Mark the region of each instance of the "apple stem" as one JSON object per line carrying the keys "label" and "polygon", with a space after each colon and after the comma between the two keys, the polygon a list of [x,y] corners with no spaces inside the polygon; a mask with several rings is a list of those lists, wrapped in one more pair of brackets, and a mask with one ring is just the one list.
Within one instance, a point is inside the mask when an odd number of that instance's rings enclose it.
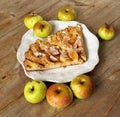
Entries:
{"label": "apple stem", "polygon": [[33,16],[37,16],[37,14],[33,12],[32,14]]}
{"label": "apple stem", "polygon": [[105,23],[106,24],[106,28],[109,29],[109,24]]}
{"label": "apple stem", "polygon": [[44,28],[44,25],[40,26],[43,28]]}
{"label": "apple stem", "polygon": [[67,9],[65,11],[67,14],[69,10]]}
{"label": "apple stem", "polygon": [[60,90],[55,90],[55,91],[58,95],[60,92]]}
{"label": "apple stem", "polygon": [[44,25],[41,25],[41,31],[43,31]]}
{"label": "apple stem", "polygon": [[33,85],[31,91],[34,91],[34,87]]}
{"label": "apple stem", "polygon": [[84,81],[80,81],[80,83],[82,86],[85,82]]}

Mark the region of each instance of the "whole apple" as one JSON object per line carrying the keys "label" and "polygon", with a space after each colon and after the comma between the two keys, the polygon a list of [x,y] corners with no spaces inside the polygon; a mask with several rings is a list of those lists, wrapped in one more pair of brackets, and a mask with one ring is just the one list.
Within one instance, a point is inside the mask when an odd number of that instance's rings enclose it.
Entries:
{"label": "whole apple", "polygon": [[72,102],[73,98],[73,94],[70,88],[65,84],[59,83],[57,83],[52,85],[47,89],[46,98],[48,102],[52,107],[59,108],[63,108],[67,106]]}
{"label": "whole apple", "polygon": [[44,20],[40,21],[39,21],[34,25],[33,30],[34,34],[39,37],[44,38],[51,34],[52,30],[52,28],[51,24]]}
{"label": "whole apple", "polygon": [[115,31],[113,27],[113,26],[106,24],[101,25],[98,29],[98,34],[101,39],[105,40],[109,40],[113,39],[114,35],[115,35]]}
{"label": "whole apple", "polygon": [[76,12],[75,11],[72,7],[68,6],[64,6],[66,7],[62,7],[58,12],[58,19],[64,21],[69,21],[77,19],[76,18]]}
{"label": "whole apple", "polygon": [[31,103],[38,103],[42,101],[45,97],[46,95],[47,87],[43,81],[37,81],[33,80],[33,81],[27,83],[24,88],[24,96],[27,101]]}
{"label": "whole apple", "polygon": [[27,14],[29,15],[25,16],[24,21],[24,25],[28,28],[30,29],[33,28],[33,27],[37,21],[38,23],[39,20],[43,20],[43,18],[39,15],[34,13],[30,13],[32,14]]}
{"label": "whole apple", "polygon": [[89,97],[93,92],[94,87],[94,83],[93,79],[86,75],[81,75],[76,77],[71,81],[70,86],[73,92],[73,93],[75,96],[76,97],[79,99],[84,99]]}

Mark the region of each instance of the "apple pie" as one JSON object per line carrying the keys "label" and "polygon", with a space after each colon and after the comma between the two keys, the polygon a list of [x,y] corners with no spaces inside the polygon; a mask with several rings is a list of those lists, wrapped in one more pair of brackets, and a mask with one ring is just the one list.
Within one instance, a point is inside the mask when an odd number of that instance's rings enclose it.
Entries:
{"label": "apple pie", "polygon": [[49,36],[43,41],[39,39],[36,40],[35,43],[31,44],[28,50],[28,51],[25,52],[25,58],[24,63],[25,69],[28,71],[39,70],[54,69],[52,68],[64,67],[72,65],[76,65],[84,63],[87,59],[86,53],[85,44],[84,38],[81,25],[80,24],[76,24],[76,26],[69,26],[64,29],[62,29]]}

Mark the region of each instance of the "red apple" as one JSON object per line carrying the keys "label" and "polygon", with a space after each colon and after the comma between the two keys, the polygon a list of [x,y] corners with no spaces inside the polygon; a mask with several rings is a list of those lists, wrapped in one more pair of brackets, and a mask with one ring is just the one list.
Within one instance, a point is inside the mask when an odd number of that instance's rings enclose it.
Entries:
{"label": "red apple", "polygon": [[86,75],[81,75],[76,77],[71,81],[70,86],[72,90],[74,95],[79,99],[84,99],[89,97],[93,92],[94,87],[94,83],[93,79]]}
{"label": "red apple", "polygon": [[101,25],[98,29],[98,34],[101,39],[105,40],[109,40],[113,39],[114,35],[115,35],[115,31],[113,27],[113,26],[106,24]]}
{"label": "red apple", "polygon": [[59,108],[63,108],[67,106],[72,102],[73,98],[73,94],[70,88],[65,84],[59,83],[57,83],[52,85],[47,89],[46,98],[49,104],[53,107]]}

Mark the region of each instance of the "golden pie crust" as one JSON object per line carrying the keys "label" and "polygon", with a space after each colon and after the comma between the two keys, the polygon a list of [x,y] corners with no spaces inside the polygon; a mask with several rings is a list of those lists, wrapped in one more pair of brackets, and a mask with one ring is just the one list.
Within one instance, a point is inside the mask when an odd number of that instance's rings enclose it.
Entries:
{"label": "golden pie crust", "polygon": [[25,57],[24,64],[25,68],[27,71],[42,70],[51,69],[55,68],[64,67],[72,65],[76,65],[84,63],[87,59],[86,52],[85,43],[84,39],[81,25],[77,24],[75,25],[77,26],[68,26],[67,28],[60,30],[53,34],[49,36],[43,41],[39,39],[34,43],[30,45],[29,50],[25,52]]}

